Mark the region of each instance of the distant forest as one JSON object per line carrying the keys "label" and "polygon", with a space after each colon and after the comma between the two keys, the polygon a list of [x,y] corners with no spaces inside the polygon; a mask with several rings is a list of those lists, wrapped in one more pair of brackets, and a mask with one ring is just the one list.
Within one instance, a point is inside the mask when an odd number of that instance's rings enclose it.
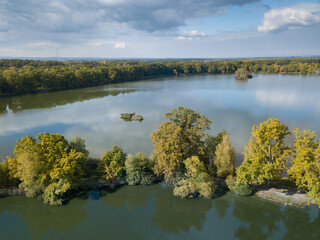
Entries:
{"label": "distant forest", "polygon": [[153,77],[164,76],[170,76],[188,74],[198,74],[202,73],[221,74],[235,73],[238,68],[246,68],[249,72],[256,73],[279,73],[318,74],[320,66],[320,58],[277,58],[273,59],[256,59],[234,60],[139,60],[123,60],[75,61],[46,61],[32,60],[6,59],[0,60],[0,96],[30,93],[45,91],[58,91],[68,89],[73,89],[115,83],[141,80]]}

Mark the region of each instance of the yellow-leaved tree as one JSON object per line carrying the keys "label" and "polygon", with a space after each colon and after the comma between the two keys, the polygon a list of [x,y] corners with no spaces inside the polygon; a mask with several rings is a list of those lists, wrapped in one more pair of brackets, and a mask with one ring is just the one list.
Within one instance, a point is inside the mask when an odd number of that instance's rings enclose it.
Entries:
{"label": "yellow-leaved tree", "polygon": [[15,157],[9,157],[9,168],[12,176],[20,180],[21,181],[20,188],[26,192],[26,195],[30,197],[41,196],[45,203],[52,205],[62,205],[64,194],[69,190],[76,187],[81,177],[85,174],[84,167],[86,159],[84,153],[78,152],[74,149],[69,147],[68,141],[61,134],[54,134],[42,133],[37,136],[37,140],[28,135],[17,141],[14,150]]}
{"label": "yellow-leaved tree", "polygon": [[214,165],[216,166],[217,170],[217,176],[220,178],[225,178],[230,175],[233,175],[235,171],[236,158],[235,157],[235,151],[233,147],[231,145],[230,136],[227,132],[223,137],[222,142],[217,146],[215,154]]}
{"label": "yellow-leaved tree", "polygon": [[307,192],[309,196],[317,201],[318,205],[320,205],[320,142],[315,140],[316,136],[315,132],[311,132],[308,130],[299,131],[299,129],[293,129],[296,136],[294,147],[293,147],[295,155],[292,162],[292,166],[288,169],[288,173],[290,177],[295,183],[298,188],[306,188]]}
{"label": "yellow-leaved tree", "polygon": [[205,138],[207,135],[204,131],[210,129],[211,120],[203,115],[201,115],[197,112],[187,108],[179,107],[165,114],[165,117],[170,119],[160,125],[157,131],[153,131],[151,137],[157,157],[155,163],[154,171],[159,176],[163,175],[165,180],[168,182],[175,182],[178,175],[179,176],[183,176],[185,170],[183,162],[184,160],[193,156],[198,156],[201,161],[205,161]]}
{"label": "yellow-leaved tree", "polygon": [[248,144],[246,144],[244,155],[244,161],[237,171],[237,182],[242,184],[249,185],[255,182],[262,184],[282,177],[287,162],[287,158],[292,151],[285,145],[284,140],[287,135],[291,134],[288,129],[288,126],[274,118],[270,118],[258,126],[254,125],[252,129],[252,134]]}

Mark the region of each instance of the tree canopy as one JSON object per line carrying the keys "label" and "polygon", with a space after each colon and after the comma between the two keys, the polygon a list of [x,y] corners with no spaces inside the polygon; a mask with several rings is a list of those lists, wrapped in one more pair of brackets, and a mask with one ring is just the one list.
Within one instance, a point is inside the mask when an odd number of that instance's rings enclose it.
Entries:
{"label": "tree canopy", "polygon": [[184,171],[184,166],[183,161],[192,156],[198,156],[203,162],[205,159],[205,138],[207,135],[204,131],[210,129],[211,120],[203,115],[201,115],[197,112],[187,108],[179,107],[178,109],[174,109],[170,112],[164,115],[171,120],[165,122],[160,125],[157,131],[152,132],[151,138],[157,155],[155,166],[155,171],[157,175],[164,175],[166,181],[175,181],[177,175],[183,175]]}
{"label": "tree canopy", "polygon": [[125,174],[126,174],[125,169],[125,165],[126,155],[123,151],[119,146],[113,146],[109,151],[105,151],[100,160],[100,162],[98,166],[99,171],[102,177],[101,178],[102,181],[108,183],[115,183],[119,182],[120,183],[124,182]]}
{"label": "tree canopy", "polygon": [[213,179],[208,173],[204,163],[200,161],[199,157],[193,156],[184,161],[186,172],[184,178],[176,183],[174,190],[174,195],[179,196],[184,198],[189,197],[194,197],[198,195],[198,194],[203,197],[208,198],[212,197],[215,189]]}
{"label": "tree canopy", "polygon": [[18,140],[14,150],[15,157],[9,157],[9,168],[13,177],[18,178],[21,182],[20,187],[25,191],[27,196],[33,197],[37,196],[41,196],[45,203],[53,205],[61,205],[62,203],[64,194],[69,190],[77,186],[77,184],[81,177],[84,176],[84,166],[86,159],[82,152],[78,152],[74,149],[69,149],[69,145],[66,139],[61,134],[54,134],[42,133],[37,136],[37,140],[30,136],[26,136],[19,140]]}
{"label": "tree canopy", "polygon": [[280,179],[285,169],[287,158],[290,153],[290,149],[285,145],[284,140],[287,135],[291,134],[288,129],[288,126],[274,118],[270,118],[258,126],[254,124],[251,134],[252,134],[248,144],[246,144],[244,155],[244,161],[237,171],[237,181],[250,184],[254,181],[261,184],[271,180]]}

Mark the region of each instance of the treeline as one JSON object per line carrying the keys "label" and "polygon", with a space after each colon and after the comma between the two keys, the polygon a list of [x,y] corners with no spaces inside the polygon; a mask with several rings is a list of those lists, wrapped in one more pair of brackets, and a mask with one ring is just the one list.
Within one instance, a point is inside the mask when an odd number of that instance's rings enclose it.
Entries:
{"label": "treeline", "polygon": [[251,195],[257,187],[268,187],[282,179],[285,171],[290,175],[288,181],[298,189],[307,193],[312,201],[320,205],[320,143],[316,138],[316,133],[305,130],[294,129],[295,137],[294,146],[287,146],[284,141],[286,136],[291,134],[287,126],[277,119],[271,118],[257,126],[253,125],[251,138],[245,148],[243,164],[236,168],[235,149],[231,146],[230,135],[224,130],[215,136],[207,135],[206,131],[210,129],[212,121],[207,117],[187,108],[180,107],[164,115],[168,120],[160,125],[157,131],[152,132],[151,138],[154,146],[154,152],[148,157],[141,153],[127,155],[120,147],[114,146],[103,154],[98,161],[90,160],[83,139],[76,137],[69,142],[62,135],[43,133],[38,135],[36,139],[29,135],[18,140],[14,150],[14,157],[9,157],[0,164],[0,188],[5,188],[17,186],[29,197],[41,197],[46,204],[61,205],[70,192],[93,182],[95,187],[100,181],[104,186],[123,184],[135,185],[139,184],[146,185],[152,184],[157,181],[164,181],[174,185],[174,195],[184,198],[190,198],[199,197],[212,198],[217,190],[226,187],[241,195]]}
{"label": "treeline", "polygon": [[242,60],[229,60],[213,61],[209,60],[201,61],[197,60],[181,61],[176,60],[159,62],[155,61],[151,62],[141,61],[81,61],[46,61],[24,60],[0,60],[0,95],[20,94],[44,91],[55,91],[93,86],[106,84],[142,80],[147,78],[159,76],[168,76],[186,74],[211,73],[217,74],[234,73],[238,68],[243,68],[250,72],[259,73],[288,73],[317,74],[320,66],[320,58],[299,58],[289,59],[286,58],[282,59],[264,59]]}

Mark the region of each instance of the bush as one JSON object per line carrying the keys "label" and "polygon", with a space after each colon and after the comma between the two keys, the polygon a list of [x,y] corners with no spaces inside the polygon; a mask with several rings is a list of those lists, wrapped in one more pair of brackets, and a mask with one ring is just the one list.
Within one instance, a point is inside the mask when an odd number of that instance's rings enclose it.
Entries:
{"label": "bush", "polygon": [[236,184],[236,180],[234,176],[230,175],[226,178],[226,182],[227,186],[230,190],[234,190],[234,188]]}
{"label": "bush", "polygon": [[123,183],[125,179],[125,163],[126,155],[121,148],[117,146],[113,146],[110,151],[107,151],[102,155],[101,160],[98,166],[98,171],[100,172],[101,176],[101,181],[107,183]]}
{"label": "bush", "polygon": [[179,196],[183,198],[190,197],[195,197],[199,195],[206,198],[211,198],[213,195],[215,190],[213,178],[209,175],[205,167],[203,162],[201,162],[197,156],[193,156],[193,157],[186,159],[184,162],[186,168],[185,179],[180,180],[179,182],[175,184],[174,193],[175,196]]}
{"label": "bush", "polygon": [[253,187],[251,185],[240,183],[236,183],[234,187],[234,191],[241,196],[249,196],[251,195],[253,191]]}
{"label": "bush", "polygon": [[134,156],[130,154],[129,154],[125,163],[126,171],[126,175],[127,173],[126,179],[129,185],[135,185],[139,184],[146,185],[152,184],[155,180],[155,177],[152,171],[152,163],[143,153],[139,152]]}

